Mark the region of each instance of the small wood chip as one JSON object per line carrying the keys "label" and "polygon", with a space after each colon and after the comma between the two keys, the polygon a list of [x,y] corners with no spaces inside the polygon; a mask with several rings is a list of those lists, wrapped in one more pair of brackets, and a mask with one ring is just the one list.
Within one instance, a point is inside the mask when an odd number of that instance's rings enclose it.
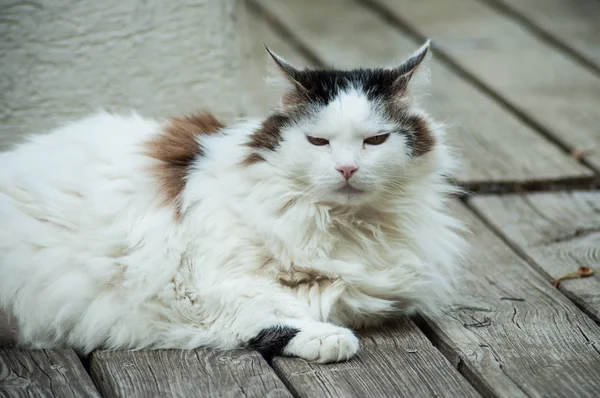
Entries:
{"label": "small wood chip", "polygon": [[501,297],[500,300],[517,301],[523,302],[526,300],[522,298],[506,297]]}
{"label": "small wood chip", "polygon": [[577,271],[570,273],[567,274],[555,279],[552,283],[554,287],[558,287],[559,285],[563,280],[579,278],[588,277],[594,274],[594,270],[588,267],[579,267]]}
{"label": "small wood chip", "polygon": [[406,352],[409,353],[416,353],[419,351],[416,349],[407,349]]}
{"label": "small wood chip", "polygon": [[575,150],[571,151],[570,156],[577,160],[581,160],[590,155],[594,152],[593,151],[589,149],[573,149]]}

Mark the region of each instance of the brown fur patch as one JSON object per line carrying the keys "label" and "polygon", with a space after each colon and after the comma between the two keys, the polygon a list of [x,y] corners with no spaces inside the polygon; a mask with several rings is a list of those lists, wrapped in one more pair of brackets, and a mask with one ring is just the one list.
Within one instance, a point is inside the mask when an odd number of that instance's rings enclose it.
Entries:
{"label": "brown fur patch", "polygon": [[282,271],[277,278],[277,280],[281,285],[286,286],[292,288],[296,288],[302,284],[307,284],[311,285],[317,283],[325,281],[333,282],[336,278],[324,275],[317,271],[312,269],[300,269],[293,266],[289,271]]}
{"label": "brown fur patch", "polygon": [[385,106],[385,112],[388,118],[395,123],[402,130],[407,130],[402,134],[407,134],[408,144],[412,150],[413,156],[418,157],[423,155],[431,151],[435,144],[435,138],[432,133],[429,122],[425,117],[418,115],[410,114],[408,110],[408,105],[401,102],[408,100],[401,97],[393,101],[388,102]]}
{"label": "brown fur patch", "polygon": [[244,159],[242,163],[245,166],[249,166],[253,164],[265,161],[264,157],[257,153],[253,152]]}
{"label": "brown fur patch", "polygon": [[305,101],[305,98],[302,96],[296,91],[288,91],[283,94],[282,99],[282,103],[287,106],[293,106],[301,104]]}
{"label": "brown fur patch", "polygon": [[277,211],[277,215],[281,218],[284,214],[298,203],[299,199],[298,197],[293,197],[293,198],[289,200]]}
{"label": "brown fur patch", "polygon": [[179,208],[178,200],[181,193],[185,187],[187,174],[194,160],[198,157],[203,155],[202,145],[197,140],[198,136],[213,134],[225,126],[211,114],[206,112],[199,112],[186,117],[175,117],[169,118],[161,133],[146,145],[146,154],[151,157],[160,161],[152,170],[159,180],[161,185],[161,189],[165,195],[165,200],[169,203],[176,202]]}
{"label": "brown fur patch", "polygon": [[414,156],[421,156],[431,151],[435,143],[435,138],[430,129],[428,121],[422,117],[418,116],[411,116],[406,120],[406,125],[410,131],[414,134],[413,143]]}
{"label": "brown fur patch", "polygon": [[267,150],[274,151],[279,146],[281,139],[281,128],[290,120],[289,116],[282,114],[274,114],[266,119],[258,130],[253,133],[250,140],[247,145],[249,147],[253,150],[244,160],[242,163],[245,167],[265,160],[266,159],[254,150]]}

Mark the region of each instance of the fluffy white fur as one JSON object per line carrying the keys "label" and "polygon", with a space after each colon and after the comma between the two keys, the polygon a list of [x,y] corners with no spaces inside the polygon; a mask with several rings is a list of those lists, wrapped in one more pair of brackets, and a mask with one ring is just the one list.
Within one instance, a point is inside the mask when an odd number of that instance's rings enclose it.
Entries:
{"label": "fluffy white fur", "polygon": [[[162,130],[162,122],[131,115],[122,116],[100,113],[36,137],[0,156],[0,304],[18,319],[20,344],[38,347],[71,346],[85,353],[97,348],[190,348],[204,346],[227,349],[243,346],[265,328],[282,325],[300,330],[285,348],[285,354],[322,362],[345,360],[358,350],[358,341],[349,329],[376,324],[385,319],[414,309],[433,310],[447,300],[454,271],[465,244],[457,232],[462,226],[446,212],[446,196],[454,190],[446,181],[456,165],[439,126],[433,129],[437,143],[431,152],[413,159],[401,134],[393,134],[383,145],[365,146],[362,141],[372,133],[394,129],[378,116],[378,110],[358,90],[346,90],[313,117],[282,130],[282,143],[276,151],[264,154],[266,161],[249,166],[239,165],[248,154],[248,137],[261,126],[259,119],[235,122],[218,134],[199,137],[205,152],[194,164],[182,196],[182,217],[178,217],[174,206],[164,204],[156,178],[149,170],[158,162],[144,154],[144,145]],[[350,182],[363,193],[347,192],[337,167],[344,165],[359,167]],[[330,140],[329,146],[312,146],[305,137],[305,133]]]}

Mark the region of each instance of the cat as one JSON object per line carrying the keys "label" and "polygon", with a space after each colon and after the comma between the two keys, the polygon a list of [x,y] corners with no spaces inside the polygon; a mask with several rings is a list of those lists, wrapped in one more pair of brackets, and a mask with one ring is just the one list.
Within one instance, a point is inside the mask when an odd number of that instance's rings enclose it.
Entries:
{"label": "cat", "polygon": [[226,126],[208,112],[159,120],[100,112],[41,135],[35,135],[0,156],[0,305],[17,319],[20,345],[37,348],[72,347],[85,355],[95,349],[189,349],[208,346],[217,349],[253,348],[269,359],[282,354],[322,363],[348,360],[356,354],[360,344],[353,330],[375,326],[406,313],[435,310],[448,302],[460,260],[467,247],[462,236],[463,224],[448,213],[448,198],[458,190],[449,181],[459,162],[444,138],[444,129],[419,108],[412,81],[429,52],[429,40],[398,67],[344,70],[299,69],[266,48],[273,64],[288,85],[279,105],[263,120],[240,119]]}

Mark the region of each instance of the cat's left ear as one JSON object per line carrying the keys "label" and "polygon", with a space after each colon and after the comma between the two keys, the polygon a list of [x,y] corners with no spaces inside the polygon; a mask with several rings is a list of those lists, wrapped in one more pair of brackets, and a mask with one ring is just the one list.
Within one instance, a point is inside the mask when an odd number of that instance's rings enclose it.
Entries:
{"label": "cat's left ear", "polygon": [[396,69],[400,76],[406,77],[410,79],[420,66],[427,55],[429,51],[430,45],[430,40],[428,40],[416,51],[404,62],[398,67]]}
{"label": "cat's left ear", "polygon": [[279,56],[270,50],[267,46],[263,44],[265,49],[272,59],[279,70],[289,82],[293,84],[295,88],[301,91],[306,91],[308,90],[302,82],[302,76],[303,72],[297,69],[289,63]]}
{"label": "cat's left ear", "polygon": [[402,92],[406,90],[410,81],[420,68],[427,56],[430,48],[430,40],[428,40],[405,61],[400,65],[392,69],[396,72],[396,80],[395,85],[398,92]]}

